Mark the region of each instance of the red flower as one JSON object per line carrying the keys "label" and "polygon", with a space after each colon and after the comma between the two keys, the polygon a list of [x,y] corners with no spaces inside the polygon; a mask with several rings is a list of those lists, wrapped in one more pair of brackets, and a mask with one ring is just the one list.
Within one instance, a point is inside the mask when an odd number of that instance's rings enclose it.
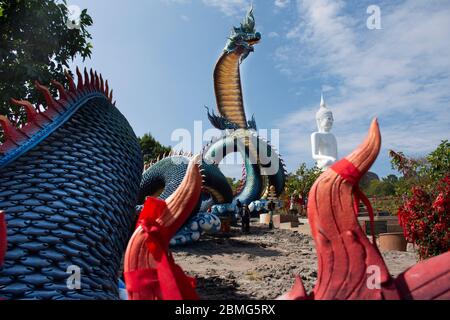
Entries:
{"label": "red flower", "polygon": [[443,194],[441,193],[440,193],[434,202],[432,206],[433,208],[439,212],[443,212],[445,211],[444,204],[446,203],[446,199],[445,199]]}
{"label": "red flower", "polygon": [[434,227],[433,231],[439,233],[444,231],[445,229],[445,225],[442,223],[437,223]]}
{"label": "red flower", "polygon": [[417,245],[420,258],[425,258],[445,252],[450,249],[450,176],[441,180],[429,192],[421,187],[417,186],[412,189],[412,196],[404,198],[403,204],[398,210],[398,217],[399,223],[404,230],[405,237],[409,242],[413,242]]}

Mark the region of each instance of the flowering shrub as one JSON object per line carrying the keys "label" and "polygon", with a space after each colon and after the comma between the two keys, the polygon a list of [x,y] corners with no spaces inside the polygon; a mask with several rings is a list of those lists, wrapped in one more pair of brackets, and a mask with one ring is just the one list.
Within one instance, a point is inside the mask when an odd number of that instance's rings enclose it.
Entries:
{"label": "flowering shrub", "polygon": [[405,236],[408,241],[418,246],[419,259],[424,259],[441,254],[450,250],[450,175],[448,175],[440,180],[434,188],[427,188],[416,186],[412,188],[412,195],[407,197],[398,211],[399,223],[403,227]]}

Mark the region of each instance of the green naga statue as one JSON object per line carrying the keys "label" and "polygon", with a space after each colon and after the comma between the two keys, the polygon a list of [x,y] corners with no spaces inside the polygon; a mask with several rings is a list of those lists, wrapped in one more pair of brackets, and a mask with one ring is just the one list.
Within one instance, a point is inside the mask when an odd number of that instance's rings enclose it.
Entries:
{"label": "green naga statue", "polygon": [[[202,155],[203,163],[202,167],[204,178],[203,191],[196,208],[192,214],[191,218],[173,239],[172,244],[188,243],[198,239],[202,230],[210,228],[211,221],[207,221],[215,214],[219,216],[232,214],[238,199],[241,204],[249,204],[263,198],[270,186],[274,187],[277,196],[283,192],[285,180],[285,171],[283,162],[269,142],[257,135],[254,116],[247,122],[244,105],[240,74],[240,64],[254,51],[254,47],[261,39],[261,34],[257,31],[252,7],[239,27],[234,27],[223,51],[214,69],[214,84],[218,114],[207,112],[208,117],[212,125],[223,132],[222,136],[212,141],[203,148]],[[189,156],[183,155],[172,155],[158,161],[150,166],[144,173],[139,198],[142,203],[147,196],[158,197],[165,200],[175,191],[186,172]],[[239,152],[244,162],[244,169],[240,187],[233,195],[230,185],[220,170],[219,164],[229,153]],[[204,213],[210,209],[213,215]],[[180,161],[179,157],[184,157],[186,161]]]}

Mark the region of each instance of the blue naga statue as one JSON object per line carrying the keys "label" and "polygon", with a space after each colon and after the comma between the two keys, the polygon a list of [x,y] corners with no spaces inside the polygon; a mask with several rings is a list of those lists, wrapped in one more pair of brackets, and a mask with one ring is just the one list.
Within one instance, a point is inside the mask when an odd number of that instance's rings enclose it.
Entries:
{"label": "blue naga statue", "polygon": [[[59,99],[53,98],[48,88],[36,83],[36,87],[45,98],[47,109],[36,108],[25,100],[11,100],[15,104],[21,106],[26,111],[27,123],[19,128],[5,116],[0,116],[0,123],[5,137],[0,147],[0,299],[115,299],[119,297],[118,279],[122,268],[121,262],[128,242],[136,226],[137,212],[147,196],[153,196],[166,200],[178,187],[186,174],[189,155],[171,155],[153,164],[143,173],[143,160],[138,140],[129,124],[112,101],[112,93],[101,75],[84,70],[84,75],[77,69],[77,85],[67,73],[68,88],[57,82],[53,82],[59,93]],[[230,207],[239,199],[241,203],[248,204],[262,197],[268,186],[274,186],[277,194],[283,192],[285,176],[282,160],[268,142],[257,136],[255,119],[247,122],[243,104],[239,66],[262,36],[256,31],[253,14],[251,9],[240,27],[235,28],[214,70],[214,82],[219,116],[207,112],[212,124],[224,132],[223,136],[204,147],[202,160],[203,184],[201,196],[189,220],[172,240],[172,244],[188,243],[197,240],[204,231],[218,231],[221,221],[207,210],[214,205]],[[218,165],[229,152],[240,152],[245,163],[245,172],[241,187],[235,195]],[[73,291],[67,282],[75,265],[83,271],[81,287]]]}
{"label": "blue naga statue", "polygon": [[[7,231],[7,248],[3,266],[0,266],[0,299],[114,299],[118,297],[117,280],[124,251],[135,224],[135,207],[143,165],[143,160],[138,141],[131,127],[112,102],[112,93],[102,78],[95,73],[81,75],[78,69],[78,85],[68,76],[70,89],[66,90],[60,83],[54,82],[59,91],[59,100],[54,99],[47,88],[36,84],[46,99],[47,108],[43,113],[26,101],[12,101],[26,110],[27,124],[17,129],[4,115],[0,117],[5,139],[0,148],[0,210],[5,212]],[[81,290],[71,290],[67,283],[72,265],[83,269]]]}

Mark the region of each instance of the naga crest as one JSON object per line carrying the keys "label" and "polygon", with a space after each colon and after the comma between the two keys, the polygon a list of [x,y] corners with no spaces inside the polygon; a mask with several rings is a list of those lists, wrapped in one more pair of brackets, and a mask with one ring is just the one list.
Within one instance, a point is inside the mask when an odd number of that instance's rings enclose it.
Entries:
{"label": "naga crest", "polygon": [[239,48],[243,49],[245,53],[241,56],[240,63],[249,55],[249,53],[254,51],[253,45],[258,43],[261,39],[261,34],[258,32],[256,32],[255,23],[255,19],[253,13],[253,7],[251,7],[243,21],[240,25],[240,27],[234,27],[224,50],[225,52],[230,53],[235,51]]}

